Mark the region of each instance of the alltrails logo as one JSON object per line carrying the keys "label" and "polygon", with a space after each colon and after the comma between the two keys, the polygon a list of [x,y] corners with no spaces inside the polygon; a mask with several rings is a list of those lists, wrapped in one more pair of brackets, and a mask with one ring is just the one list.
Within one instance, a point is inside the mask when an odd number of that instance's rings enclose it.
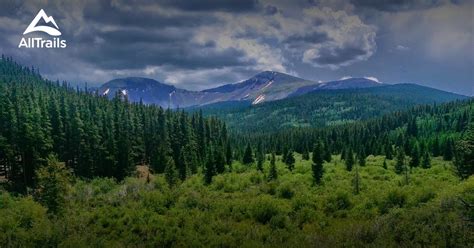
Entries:
{"label": "alltrails logo", "polygon": [[[57,24],[52,16],[48,16],[42,8],[30,24],[26,29],[23,34],[24,35],[34,32],[42,32],[46,33],[51,36],[57,36],[61,36],[61,33]],[[18,46],[20,48],[24,47],[25,48],[66,48],[67,44],[66,45],[66,40],[62,40],[60,37],[56,37],[52,39],[44,39],[40,37],[29,37],[27,38],[23,37],[20,42]],[[47,24],[51,23],[54,27],[50,26],[38,25],[39,20],[43,20]]]}

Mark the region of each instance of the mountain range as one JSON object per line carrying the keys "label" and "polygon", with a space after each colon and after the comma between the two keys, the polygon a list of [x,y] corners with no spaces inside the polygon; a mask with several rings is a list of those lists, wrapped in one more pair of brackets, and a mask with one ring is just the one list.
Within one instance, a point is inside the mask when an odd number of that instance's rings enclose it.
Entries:
{"label": "mountain range", "polygon": [[[202,111],[207,116],[215,116],[224,121],[231,128],[240,132],[252,132],[261,133],[265,131],[271,132],[294,127],[322,127],[368,119],[401,110],[405,110],[420,104],[426,104],[441,103],[459,100],[467,99],[468,97],[415,84],[382,84],[377,87],[372,87],[345,89],[321,89],[307,92],[301,95],[255,105],[239,101],[215,103],[190,109]],[[301,89],[294,94],[302,93]],[[336,82],[328,84],[334,86]]]}
{"label": "mountain range", "polygon": [[152,79],[136,77],[121,78],[112,80],[102,85],[98,90],[99,94],[112,98],[118,94],[127,97],[130,101],[135,102],[141,101],[146,104],[153,104],[168,108],[181,108],[201,106],[215,103],[226,102],[241,102],[255,105],[260,103],[278,100],[301,95],[311,92],[324,90],[349,89],[379,87],[385,85],[367,78],[352,78],[320,83],[273,71],[264,71],[249,79],[237,83],[227,84],[214,88],[198,91],[193,91],[177,88],[175,86],[164,84]]}

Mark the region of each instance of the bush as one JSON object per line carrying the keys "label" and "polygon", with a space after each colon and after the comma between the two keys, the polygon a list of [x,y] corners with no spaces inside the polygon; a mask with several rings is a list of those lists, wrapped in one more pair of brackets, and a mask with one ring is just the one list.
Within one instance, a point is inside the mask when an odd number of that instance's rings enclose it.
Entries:
{"label": "bush", "polygon": [[283,213],[284,212],[277,202],[269,196],[260,196],[255,200],[250,208],[250,215],[258,222],[263,224],[267,224],[273,217]]}
{"label": "bush", "polygon": [[294,196],[295,192],[292,185],[287,184],[289,183],[285,183],[279,186],[277,191],[279,196],[286,199],[290,199]]}
{"label": "bush", "polygon": [[390,191],[382,202],[380,209],[381,213],[387,213],[391,208],[395,208],[396,207],[400,208],[404,207],[407,201],[407,197],[405,193],[399,189],[395,189],[395,190]]}
{"label": "bush", "polygon": [[340,191],[335,194],[335,196],[329,197],[326,204],[326,213],[334,213],[341,210],[346,210],[351,209],[353,205],[349,197],[348,193]]}
{"label": "bush", "polygon": [[50,243],[52,234],[52,225],[48,218],[47,211],[44,207],[37,203],[30,197],[19,198],[13,197],[8,194],[0,192],[0,247],[45,247],[56,246]]}

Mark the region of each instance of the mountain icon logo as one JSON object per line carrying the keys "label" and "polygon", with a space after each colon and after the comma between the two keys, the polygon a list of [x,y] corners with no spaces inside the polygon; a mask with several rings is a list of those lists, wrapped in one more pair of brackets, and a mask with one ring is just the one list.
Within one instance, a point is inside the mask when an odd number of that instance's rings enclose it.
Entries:
{"label": "mountain icon logo", "polygon": [[[23,33],[23,35],[33,32],[35,32],[39,31],[44,32],[52,36],[60,36],[61,34],[57,25],[53,17],[52,16],[48,16],[43,9],[41,9],[33,20]],[[41,19],[42,19],[47,23],[52,23],[56,28],[48,26],[41,25],[37,26],[37,25],[40,20]]]}

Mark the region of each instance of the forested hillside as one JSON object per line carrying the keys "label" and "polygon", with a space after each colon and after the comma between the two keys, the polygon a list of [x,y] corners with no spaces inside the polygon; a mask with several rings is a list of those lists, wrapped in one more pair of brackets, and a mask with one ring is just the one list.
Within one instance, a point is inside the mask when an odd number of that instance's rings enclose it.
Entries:
{"label": "forested hillside", "polygon": [[184,112],[175,112],[158,107],[132,103],[118,97],[111,100],[69,87],[66,83],[52,82],[42,79],[35,69],[23,68],[10,59],[2,56],[0,63],[0,170],[14,189],[20,191],[35,185],[35,170],[46,163],[46,158],[52,154],[72,169],[75,176],[82,178],[105,177],[113,177],[119,180],[134,174],[136,165],[149,165],[157,174],[169,170],[178,170],[181,180],[194,173],[204,165],[204,161],[211,160],[209,167],[226,160],[224,152],[228,145],[226,125],[215,119],[205,119],[198,113],[190,115]]}
{"label": "forested hillside", "polygon": [[238,131],[255,133],[281,130],[296,127],[321,127],[353,122],[359,120],[364,120],[399,110],[407,109],[418,104],[426,104],[441,103],[461,99],[466,99],[467,97],[430,88],[413,84],[400,84],[396,85],[388,85],[370,88],[360,89],[332,90],[319,91],[272,102],[255,105],[245,104],[235,102],[212,104],[201,108],[205,115],[216,116],[225,121],[229,127]]}
{"label": "forested hillside", "polygon": [[[295,128],[278,132],[266,131],[262,128],[259,133],[242,134],[234,137],[237,149],[235,157],[243,157],[245,153],[244,146],[251,143],[258,153],[274,152],[285,156],[288,152],[295,151],[306,155],[311,152],[314,146],[321,143],[325,154],[342,154],[343,158],[348,154],[355,154],[359,157],[365,157],[369,155],[384,155],[391,160],[400,150],[406,155],[415,156],[421,160],[421,156],[442,156],[446,160],[452,160],[455,156],[456,143],[467,131],[469,126],[473,130],[474,108],[474,99],[448,103],[441,105],[421,105],[406,111],[399,111],[369,120],[323,128]],[[470,164],[468,176],[474,173],[474,165]],[[421,165],[419,160],[415,166]]]}
{"label": "forested hillside", "polygon": [[[330,126],[293,128],[282,130],[243,118],[239,120],[250,129],[229,125],[213,117],[205,118],[202,113],[166,110],[156,106],[128,102],[126,96],[118,95],[112,99],[69,87],[66,83],[51,82],[42,78],[35,69],[22,67],[9,58],[2,57],[0,64],[0,217],[0,247],[315,247],[470,247],[474,241],[474,99],[468,99],[439,104],[413,106],[415,97],[406,94],[407,102],[402,101],[405,90],[390,93],[366,91],[322,92],[304,96],[315,109],[311,112],[299,111],[312,116],[323,110],[335,120]],[[433,96],[446,101],[451,96],[413,90],[419,101],[430,104]],[[285,111],[286,102],[274,104]],[[352,109],[348,112],[340,111],[342,107]],[[301,97],[287,100],[299,102]],[[343,112],[347,114],[347,119],[341,118]],[[281,113],[275,113],[275,121]]]}

